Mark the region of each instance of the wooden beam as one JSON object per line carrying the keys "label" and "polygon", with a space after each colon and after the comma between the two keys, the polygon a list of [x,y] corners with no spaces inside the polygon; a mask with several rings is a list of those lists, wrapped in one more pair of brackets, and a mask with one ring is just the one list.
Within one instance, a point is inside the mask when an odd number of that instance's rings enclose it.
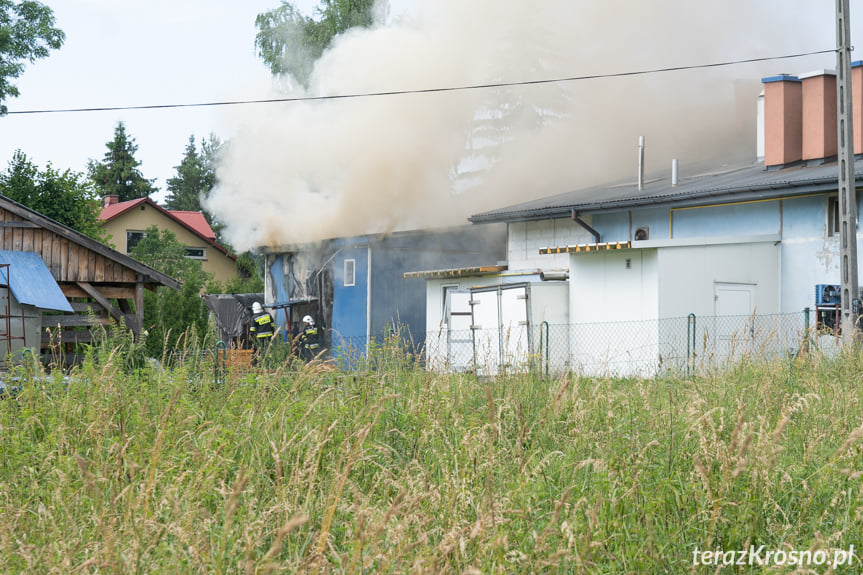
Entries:
{"label": "wooden beam", "polygon": [[42,328],[71,327],[89,327],[95,324],[110,325],[111,321],[108,317],[103,316],[73,315],[44,316],[42,320]]}
{"label": "wooden beam", "polygon": [[[79,343],[89,343],[93,341],[93,334],[88,330],[64,330],[61,335],[60,340],[64,343],[70,342]],[[51,335],[44,331],[41,338],[41,342],[43,345],[59,343],[58,342],[55,337],[53,341]]]}
{"label": "wooden beam", "polygon": [[120,321],[124,316],[122,312],[115,306],[97,289],[87,282],[77,282],[78,286],[87,293],[87,295],[95,300],[117,320]]}
{"label": "wooden beam", "polygon": [[139,331],[135,332],[136,338],[140,336],[141,332],[144,328],[144,285],[141,281],[136,284],[135,305],[135,316]]}
{"label": "wooden beam", "polygon": [[[136,296],[136,288],[134,284],[129,284],[128,287],[114,286],[99,286],[99,291],[105,298],[112,299],[134,299]],[[76,284],[78,283],[59,283],[62,291],[67,298],[87,298],[91,296]]]}

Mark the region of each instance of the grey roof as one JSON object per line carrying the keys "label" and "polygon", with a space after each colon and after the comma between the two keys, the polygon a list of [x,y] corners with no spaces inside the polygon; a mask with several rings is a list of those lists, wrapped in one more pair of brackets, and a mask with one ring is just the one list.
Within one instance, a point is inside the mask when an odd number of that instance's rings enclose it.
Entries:
{"label": "grey roof", "polygon": [[[800,166],[781,169],[766,169],[761,163],[738,167],[721,169],[687,178],[680,178],[678,185],[672,187],[670,177],[646,179],[641,191],[635,182],[601,185],[530,201],[473,215],[469,219],[472,223],[505,222],[571,217],[573,210],[580,214],[586,214],[662,205],[679,206],[690,206],[721,202],[742,201],[794,196],[835,191],[838,187],[838,165],[834,162],[815,166]],[[858,187],[863,181],[863,161],[854,163]]]}
{"label": "grey roof", "polygon": [[39,255],[34,252],[8,251],[0,251],[0,264],[9,264],[8,268],[0,266],[0,285],[8,285],[19,304],[31,305],[43,309],[70,312],[74,311],[44,262]]}

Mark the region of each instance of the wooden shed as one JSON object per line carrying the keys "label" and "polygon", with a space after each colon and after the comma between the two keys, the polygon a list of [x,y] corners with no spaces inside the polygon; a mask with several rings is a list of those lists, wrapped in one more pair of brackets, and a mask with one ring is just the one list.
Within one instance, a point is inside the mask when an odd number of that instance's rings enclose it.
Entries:
{"label": "wooden shed", "polygon": [[34,252],[39,255],[73,308],[74,313],[43,315],[41,345],[43,351],[53,342],[62,342],[68,354],[75,343],[89,343],[92,339],[91,326],[123,320],[138,338],[142,330],[144,302],[144,289],[154,290],[162,285],[179,291],[180,282],[128,256],[3,196],[0,196],[0,250]]}

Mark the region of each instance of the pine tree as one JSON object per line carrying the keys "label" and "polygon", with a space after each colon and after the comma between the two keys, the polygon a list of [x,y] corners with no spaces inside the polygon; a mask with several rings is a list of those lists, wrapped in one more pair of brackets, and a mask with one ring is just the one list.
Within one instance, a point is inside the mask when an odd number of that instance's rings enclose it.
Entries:
{"label": "pine tree", "polygon": [[154,180],[147,180],[138,169],[141,164],[134,156],[138,149],[133,138],[127,135],[124,123],[120,121],[114,129],[114,139],[106,144],[108,151],[101,162],[90,161],[88,165],[89,176],[102,196],[118,196],[120,202],[146,197],[158,190],[153,184]]}
{"label": "pine tree", "polygon": [[194,135],[191,135],[185,150],[184,157],[180,165],[176,166],[177,175],[167,180],[168,194],[165,201],[167,209],[174,210],[201,211],[201,196],[207,194],[213,187],[215,180],[214,172],[207,164],[207,160],[203,154],[199,154],[196,147]]}

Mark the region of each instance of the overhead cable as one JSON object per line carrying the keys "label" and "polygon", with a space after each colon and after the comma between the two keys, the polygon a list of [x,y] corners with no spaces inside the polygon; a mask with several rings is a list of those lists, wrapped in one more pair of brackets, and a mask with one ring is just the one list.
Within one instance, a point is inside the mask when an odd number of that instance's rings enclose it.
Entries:
{"label": "overhead cable", "polygon": [[72,108],[46,109],[7,111],[8,115],[118,111],[189,108],[297,102],[308,102],[390,96],[437,93],[537,85],[634,76],[720,67],[777,60],[791,59],[831,53],[835,53],[837,49],[831,49],[778,56],[745,59],[703,64],[650,69],[646,70],[577,76],[559,78],[479,84],[462,86],[419,89],[312,96],[190,103]]}

